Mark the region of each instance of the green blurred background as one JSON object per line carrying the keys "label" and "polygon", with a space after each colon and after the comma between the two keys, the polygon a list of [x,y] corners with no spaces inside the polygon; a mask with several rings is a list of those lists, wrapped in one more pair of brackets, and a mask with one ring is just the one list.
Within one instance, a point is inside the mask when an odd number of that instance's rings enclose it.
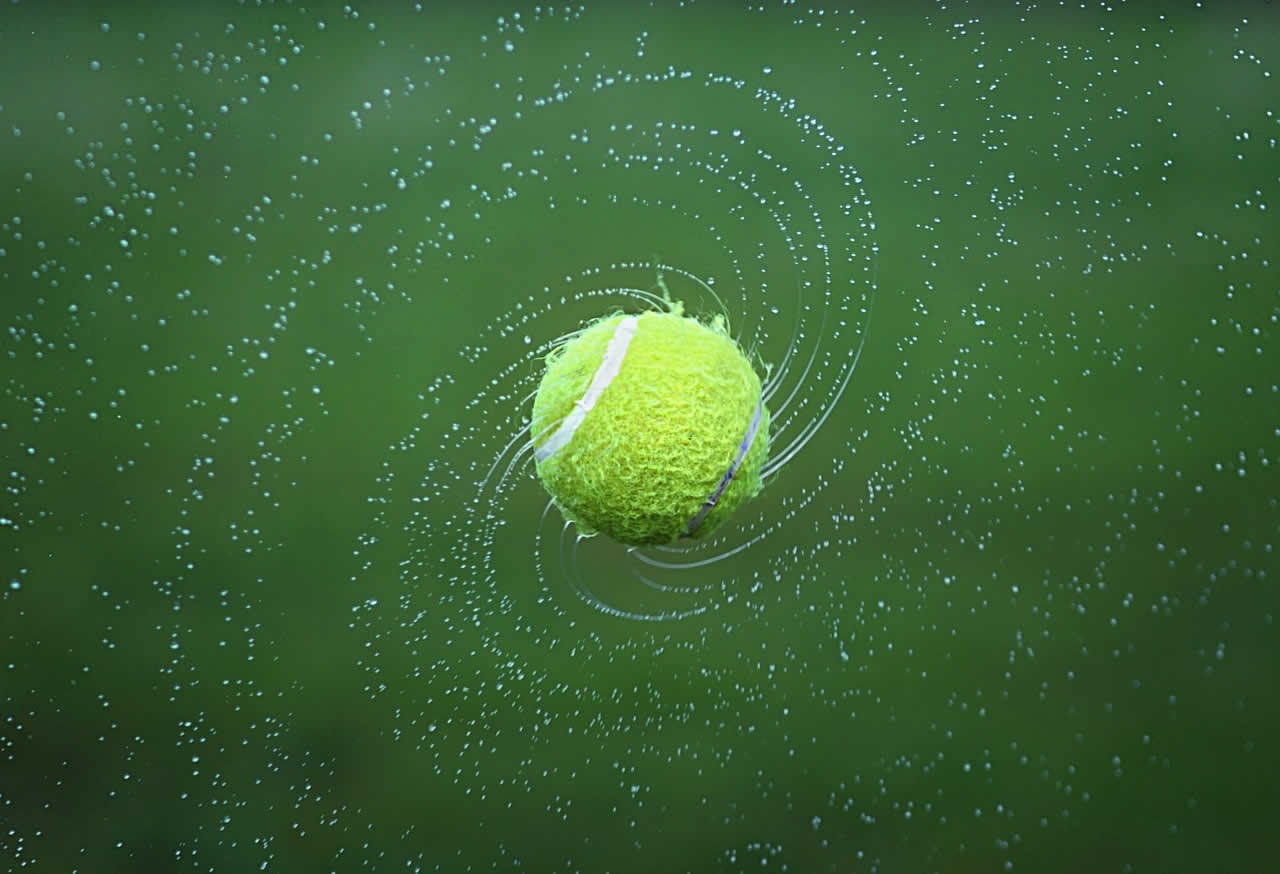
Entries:
{"label": "green blurred background", "polygon": [[[1271,871],[1276,852],[1278,439],[1276,10],[1261,2],[1152,9],[916,3],[823,8],[690,3],[573,5],[7,4],[0,14],[0,272],[3,285],[0,752],[0,847],[10,871]],[[566,532],[516,447],[547,343],[655,284],[659,263],[694,310],[715,309],[692,277],[712,282],[745,342],[778,370],[779,447],[798,450],[715,544],[688,552],[636,554]],[[650,617],[695,610],[682,620],[642,621],[597,610],[601,603]]]}

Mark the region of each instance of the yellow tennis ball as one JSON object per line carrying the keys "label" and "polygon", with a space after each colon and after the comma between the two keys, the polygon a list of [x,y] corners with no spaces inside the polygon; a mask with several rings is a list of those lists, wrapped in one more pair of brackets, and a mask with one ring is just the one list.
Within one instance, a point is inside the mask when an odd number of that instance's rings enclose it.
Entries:
{"label": "yellow tennis ball", "polygon": [[719,320],[709,324],[683,316],[678,303],[671,311],[604,317],[551,353],[534,402],[530,427],[538,475],[563,514],[585,534],[600,532],[628,545],[660,544],[707,535],[760,489],[760,472],[768,453],[769,416],[758,375]]}

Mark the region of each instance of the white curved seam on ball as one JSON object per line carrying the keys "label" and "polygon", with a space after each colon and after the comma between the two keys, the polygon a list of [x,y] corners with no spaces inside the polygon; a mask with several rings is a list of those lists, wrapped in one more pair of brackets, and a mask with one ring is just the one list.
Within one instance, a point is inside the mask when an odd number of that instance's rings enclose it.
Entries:
{"label": "white curved seam on ball", "polygon": [[717,486],[694,517],[690,521],[683,536],[690,537],[694,534],[725,493],[747,455],[757,436],[763,413],[763,393],[756,402],[754,412],[735,458]]}
{"label": "white curved seam on ball", "polygon": [[584,396],[576,402],[573,411],[565,417],[550,438],[535,450],[536,461],[540,463],[545,461],[569,443],[587,415],[619,372],[637,325],[637,316],[627,316],[619,323],[607,346],[601,361]]}

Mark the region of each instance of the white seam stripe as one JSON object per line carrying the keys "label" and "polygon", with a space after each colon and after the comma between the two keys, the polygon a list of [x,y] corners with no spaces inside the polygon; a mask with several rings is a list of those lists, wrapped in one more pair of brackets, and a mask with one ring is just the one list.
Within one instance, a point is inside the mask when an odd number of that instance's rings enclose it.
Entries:
{"label": "white seam stripe", "polygon": [[575,403],[574,409],[562,421],[550,438],[535,450],[535,457],[538,462],[545,461],[569,443],[586,416],[598,401],[601,395],[617,375],[622,365],[627,349],[636,329],[637,317],[629,316],[621,320],[607,346],[600,365],[583,397]]}

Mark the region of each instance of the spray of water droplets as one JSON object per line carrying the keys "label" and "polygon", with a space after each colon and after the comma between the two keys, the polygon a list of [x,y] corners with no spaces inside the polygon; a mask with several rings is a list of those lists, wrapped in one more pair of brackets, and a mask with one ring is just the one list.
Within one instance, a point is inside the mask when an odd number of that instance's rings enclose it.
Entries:
{"label": "spray of water droplets", "polygon": [[[304,7],[281,3],[112,7],[110,21],[63,13],[59,4],[6,4],[0,54],[21,77],[0,78],[0,456],[3,460],[0,710],[0,852],[19,869],[736,871],[1067,870],[1081,858],[1108,858],[1116,869],[1246,870],[1274,844],[1276,521],[1276,98],[1272,17],[1216,3],[1173,8],[871,4],[865,8],[658,2],[490,10],[485,3]],[[721,316],[763,374],[775,419],[764,491],[705,542],[631,551],[567,528],[532,473],[527,428],[531,396],[554,344],[608,310],[652,307],[664,286],[694,314]]]}
{"label": "spray of water droplets", "polygon": [[[496,82],[492,96],[468,108],[486,124],[461,124],[473,134],[415,157],[414,165],[448,173],[456,159],[475,173],[456,172],[461,193],[441,203],[442,214],[466,217],[462,227],[442,221],[440,255],[421,271],[444,268],[451,289],[501,281],[510,289],[510,305],[458,352],[469,377],[447,376],[420,396],[422,407],[380,475],[371,539],[383,548],[369,551],[369,573],[383,578],[393,565],[411,602],[449,592],[440,555],[469,572],[453,581],[491,609],[548,618],[577,612],[563,600],[575,596],[597,611],[628,619],[665,620],[695,616],[750,597],[769,561],[770,534],[794,521],[816,489],[786,480],[787,465],[805,449],[842,399],[865,343],[875,295],[875,228],[868,196],[850,153],[794,98],[753,82],[692,66],[654,66],[642,57],[623,67],[582,59],[545,81],[521,75]],[[736,339],[770,374],[764,391],[775,416],[765,495],[705,545],[626,551],[602,538],[583,540],[562,522],[535,484],[526,447],[529,404],[547,352],[586,319],[618,307],[634,309],[653,306],[660,285],[698,314],[725,311]],[[508,252],[539,251],[538,271],[524,272]],[[447,133],[458,124],[447,114],[439,122]]]}

